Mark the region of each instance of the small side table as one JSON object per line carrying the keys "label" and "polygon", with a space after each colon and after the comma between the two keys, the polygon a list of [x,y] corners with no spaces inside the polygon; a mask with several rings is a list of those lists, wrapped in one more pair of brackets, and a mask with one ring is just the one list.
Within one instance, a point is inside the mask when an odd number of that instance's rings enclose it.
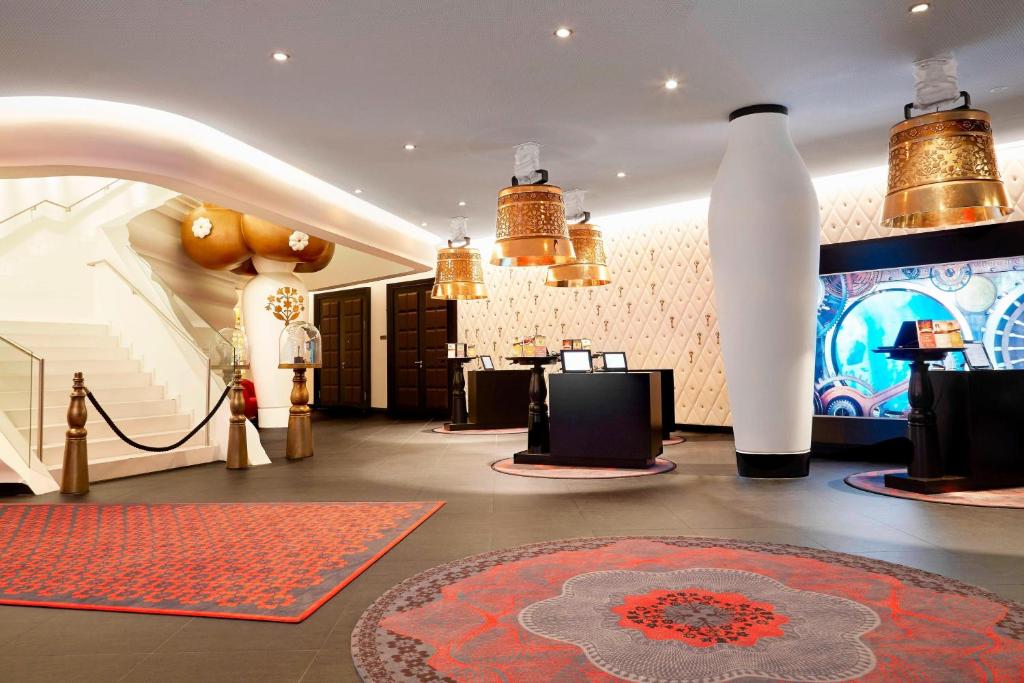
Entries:
{"label": "small side table", "polygon": [[938,442],[938,434],[934,403],[934,393],[929,375],[928,363],[942,361],[949,352],[963,352],[963,348],[929,348],[879,347],[874,352],[887,354],[891,359],[910,363],[911,372],[908,390],[910,409],[908,416],[908,430],[913,450],[912,458],[906,474],[897,473],[885,476],[885,485],[892,488],[927,494],[947,492],[961,489],[957,485],[965,477],[945,476],[945,470]]}
{"label": "small side table", "polygon": [[559,356],[551,355],[547,356],[520,356],[506,357],[513,364],[531,366],[531,373],[529,391],[530,402],[528,416],[528,449],[516,453],[514,457],[515,462],[538,462],[537,457],[544,458],[550,454],[550,434],[548,410],[546,403],[547,393],[544,366],[559,362]]}
{"label": "small side table", "polygon": [[450,429],[452,425],[462,425],[468,423],[468,418],[466,405],[465,378],[463,368],[464,364],[475,359],[475,357],[451,357],[447,359],[451,368],[451,383],[452,389],[450,422],[445,425]]}

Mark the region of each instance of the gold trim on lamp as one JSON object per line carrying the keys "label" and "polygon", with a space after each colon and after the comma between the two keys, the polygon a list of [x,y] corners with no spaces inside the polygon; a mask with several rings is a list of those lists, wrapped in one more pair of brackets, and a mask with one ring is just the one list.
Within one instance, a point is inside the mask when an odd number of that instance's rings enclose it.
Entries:
{"label": "gold trim on lamp", "polygon": [[452,240],[448,240],[448,247],[439,249],[431,298],[441,300],[472,300],[488,298],[484,280],[481,256],[478,249],[469,247],[470,238],[466,237],[463,245],[455,247]]}
{"label": "gold trim on lamp", "polygon": [[911,105],[905,107],[906,119],[890,129],[888,187],[883,207],[882,225],[899,228],[926,228],[959,225],[997,219],[1012,213],[1012,209],[997,167],[990,118],[986,112],[970,108],[969,93],[961,91],[966,104],[957,109],[909,117]]}
{"label": "gold trim on lamp", "polygon": [[[602,234],[598,227],[585,222],[569,226],[569,232],[576,256],[573,263],[548,267],[545,285],[555,287],[585,287],[606,285],[611,283],[610,274],[606,264],[607,260],[604,247]],[[589,212],[584,220],[589,220]]]}

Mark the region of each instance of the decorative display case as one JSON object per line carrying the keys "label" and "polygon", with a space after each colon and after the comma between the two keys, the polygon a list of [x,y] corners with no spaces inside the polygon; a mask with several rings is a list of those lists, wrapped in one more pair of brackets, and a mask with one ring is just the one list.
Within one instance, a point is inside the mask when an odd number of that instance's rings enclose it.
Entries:
{"label": "decorative display case", "polygon": [[297,320],[288,324],[282,332],[279,339],[279,368],[285,369],[302,368],[321,368],[322,359],[321,336],[319,330],[313,325],[305,321]]}

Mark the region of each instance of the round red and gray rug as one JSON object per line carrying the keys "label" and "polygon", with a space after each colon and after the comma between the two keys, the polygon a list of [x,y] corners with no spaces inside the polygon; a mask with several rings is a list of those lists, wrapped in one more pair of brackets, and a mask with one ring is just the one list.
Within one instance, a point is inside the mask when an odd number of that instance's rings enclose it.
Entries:
{"label": "round red and gray rug", "polygon": [[507,428],[485,429],[473,429],[451,430],[442,425],[431,430],[433,433],[451,435],[497,435],[524,434],[528,432],[527,428]]}
{"label": "round red and gray rug", "polygon": [[428,570],[390,589],[363,614],[352,635],[352,654],[362,679],[376,683],[434,680],[469,681],[564,681],[711,682],[739,680],[817,681],[968,680],[1019,681],[1024,673],[1024,605],[1004,600],[973,586],[908,567],[835,552],[783,545],[692,537],[621,537],[565,540],[528,545],[474,556]]}
{"label": "round red and gray rug", "polygon": [[867,492],[894,497],[926,502],[985,507],[1024,508],[1024,487],[1006,488],[930,494],[923,494],[886,487],[884,475],[905,472],[905,469],[889,469],[852,474],[843,480],[850,486]]}
{"label": "round red and gray rug", "polygon": [[607,479],[635,477],[659,474],[672,471],[676,468],[676,464],[670,460],[662,458],[656,458],[655,464],[647,468],[584,467],[538,464],[515,463],[514,458],[507,458],[492,463],[491,468],[500,473],[518,476],[539,478],[562,479]]}

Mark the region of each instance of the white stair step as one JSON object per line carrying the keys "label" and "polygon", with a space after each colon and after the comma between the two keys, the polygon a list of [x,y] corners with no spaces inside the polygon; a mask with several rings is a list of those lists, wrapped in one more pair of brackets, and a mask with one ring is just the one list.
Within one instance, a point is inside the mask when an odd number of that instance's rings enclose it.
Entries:
{"label": "white stair step", "polygon": [[[164,399],[164,388],[159,385],[146,384],[142,386],[126,386],[122,387],[112,386],[103,387],[101,396],[97,387],[97,395],[104,404],[114,404],[128,402],[140,402]],[[47,382],[47,389],[45,393],[45,410],[48,412],[53,409],[64,411],[68,408],[71,386],[70,379],[66,382],[62,382],[65,386],[58,388],[54,388],[55,383]],[[24,390],[14,391],[0,391],[0,411],[7,411],[27,409],[29,400],[28,392]],[[32,409],[35,409],[36,397],[32,396]],[[0,377],[0,390],[4,386]]]}
{"label": "white stair step", "polygon": [[[64,376],[71,377],[76,372],[83,372],[88,380],[90,375],[115,373],[136,373],[141,371],[141,364],[138,360],[125,359],[103,360],[65,360],[47,361],[45,365],[45,374],[47,378]],[[0,361],[0,377],[8,376],[13,377],[29,375],[29,367],[27,363],[22,361]]]}
{"label": "white stair step", "polygon": [[[147,373],[137,372],[133,373],[100,373],[85,374],[85,384],[88,389],[96,394],[99,401],[113,401],[107,397],[106,390],[114,388],[120,389],[131,387],[136,388],[149,386],[152,382],[151,376]],[[72,388],[73,374],[69,374],[52,379],[47,375],[47,387],[63,384],[67,387],[67,396]]]}
{"label": "white stair step", "polygon": [[48,350],[67,348],[102,348],[119,347],[119,340],[114,336],[110,334],[53,333],[47,334],[20,334],[6,335],[0,332],[0,336],[4,336],[31,350],[40,356],[48,357]]}
{"label": "white stair step", "polygon": [[0,336],[11,337],[18,335],[76,334],[81,335],[110,335],[109,326],[100,324],[53,322],[19,321],[0,321]]}
{"label": "white stair step", "polygon": [[36,346],[31,349],[35,354],[44,358],[47,366],[58,361],[82,361],[87,364],[96,361],[129,360],[129,350],[118,346],[102,346],[90,347],[74,346],[49,348]]}
{"label": "white stair step", "polygon": [[[91,482],[96,482],[212,462],[218,460],[218,448],[214,446],[186,446],[168,453],[149,453],[138,451],[128,454],[93,459],[90,456],[89,467],[89,477]],[[63,463],[48,466],[50,472],[59,483],[63,465]]]}
{"label": "white stair step", "polygon": [[[119,437],[107,437],[103,438],[87,438],[89,460],[99,459],[145,452],[140,451],[125,443]],[[183,429],[176,431],[132,436],[134,440],[146,445],[163,446],[169,445],[186,435],[189,429]],[[60,442],[43,446],[43,461],[47,466],[60,465],[63,459],[64,443]],[[199,445],[204,445],[205,439],[204,430],[200,430],[191,440],[182,446]]]}
{"label": "white stair step", "polygon": [[[114,419],[117,426],[127,435],[133,438],[137,434],[149,434],[190,428],[189,416],[184,414],[165,414],[161,415]],[[95,438],[107,438],[115,434],[90,403],[86,427],[89,436]],[[46,417],[48,424],[44,427],[43,434],[44,446],[58,443],[63,444],[67,427],[65,423],[50,423],[51,414]],[[25,426],[19,430],[25,438],[29,439],[29,429]]]}
{"label": "white stair step", "polygon": [[[173,399],[156,399],[104,404],[104,408],[115,421],[127,418],[174,414],[177,409],[177,402]],[[48,426],[59,424],[65,417],[68,401],[66,395],[60,395],[61,403],[44,407],[45,421]],[[14,426],[20,429],[28,427],[30,419],[35,422],[34,407],[31,416],[28,408],[5,411]],[[89,404],[90,416],[95,418],[93,409]]]}

